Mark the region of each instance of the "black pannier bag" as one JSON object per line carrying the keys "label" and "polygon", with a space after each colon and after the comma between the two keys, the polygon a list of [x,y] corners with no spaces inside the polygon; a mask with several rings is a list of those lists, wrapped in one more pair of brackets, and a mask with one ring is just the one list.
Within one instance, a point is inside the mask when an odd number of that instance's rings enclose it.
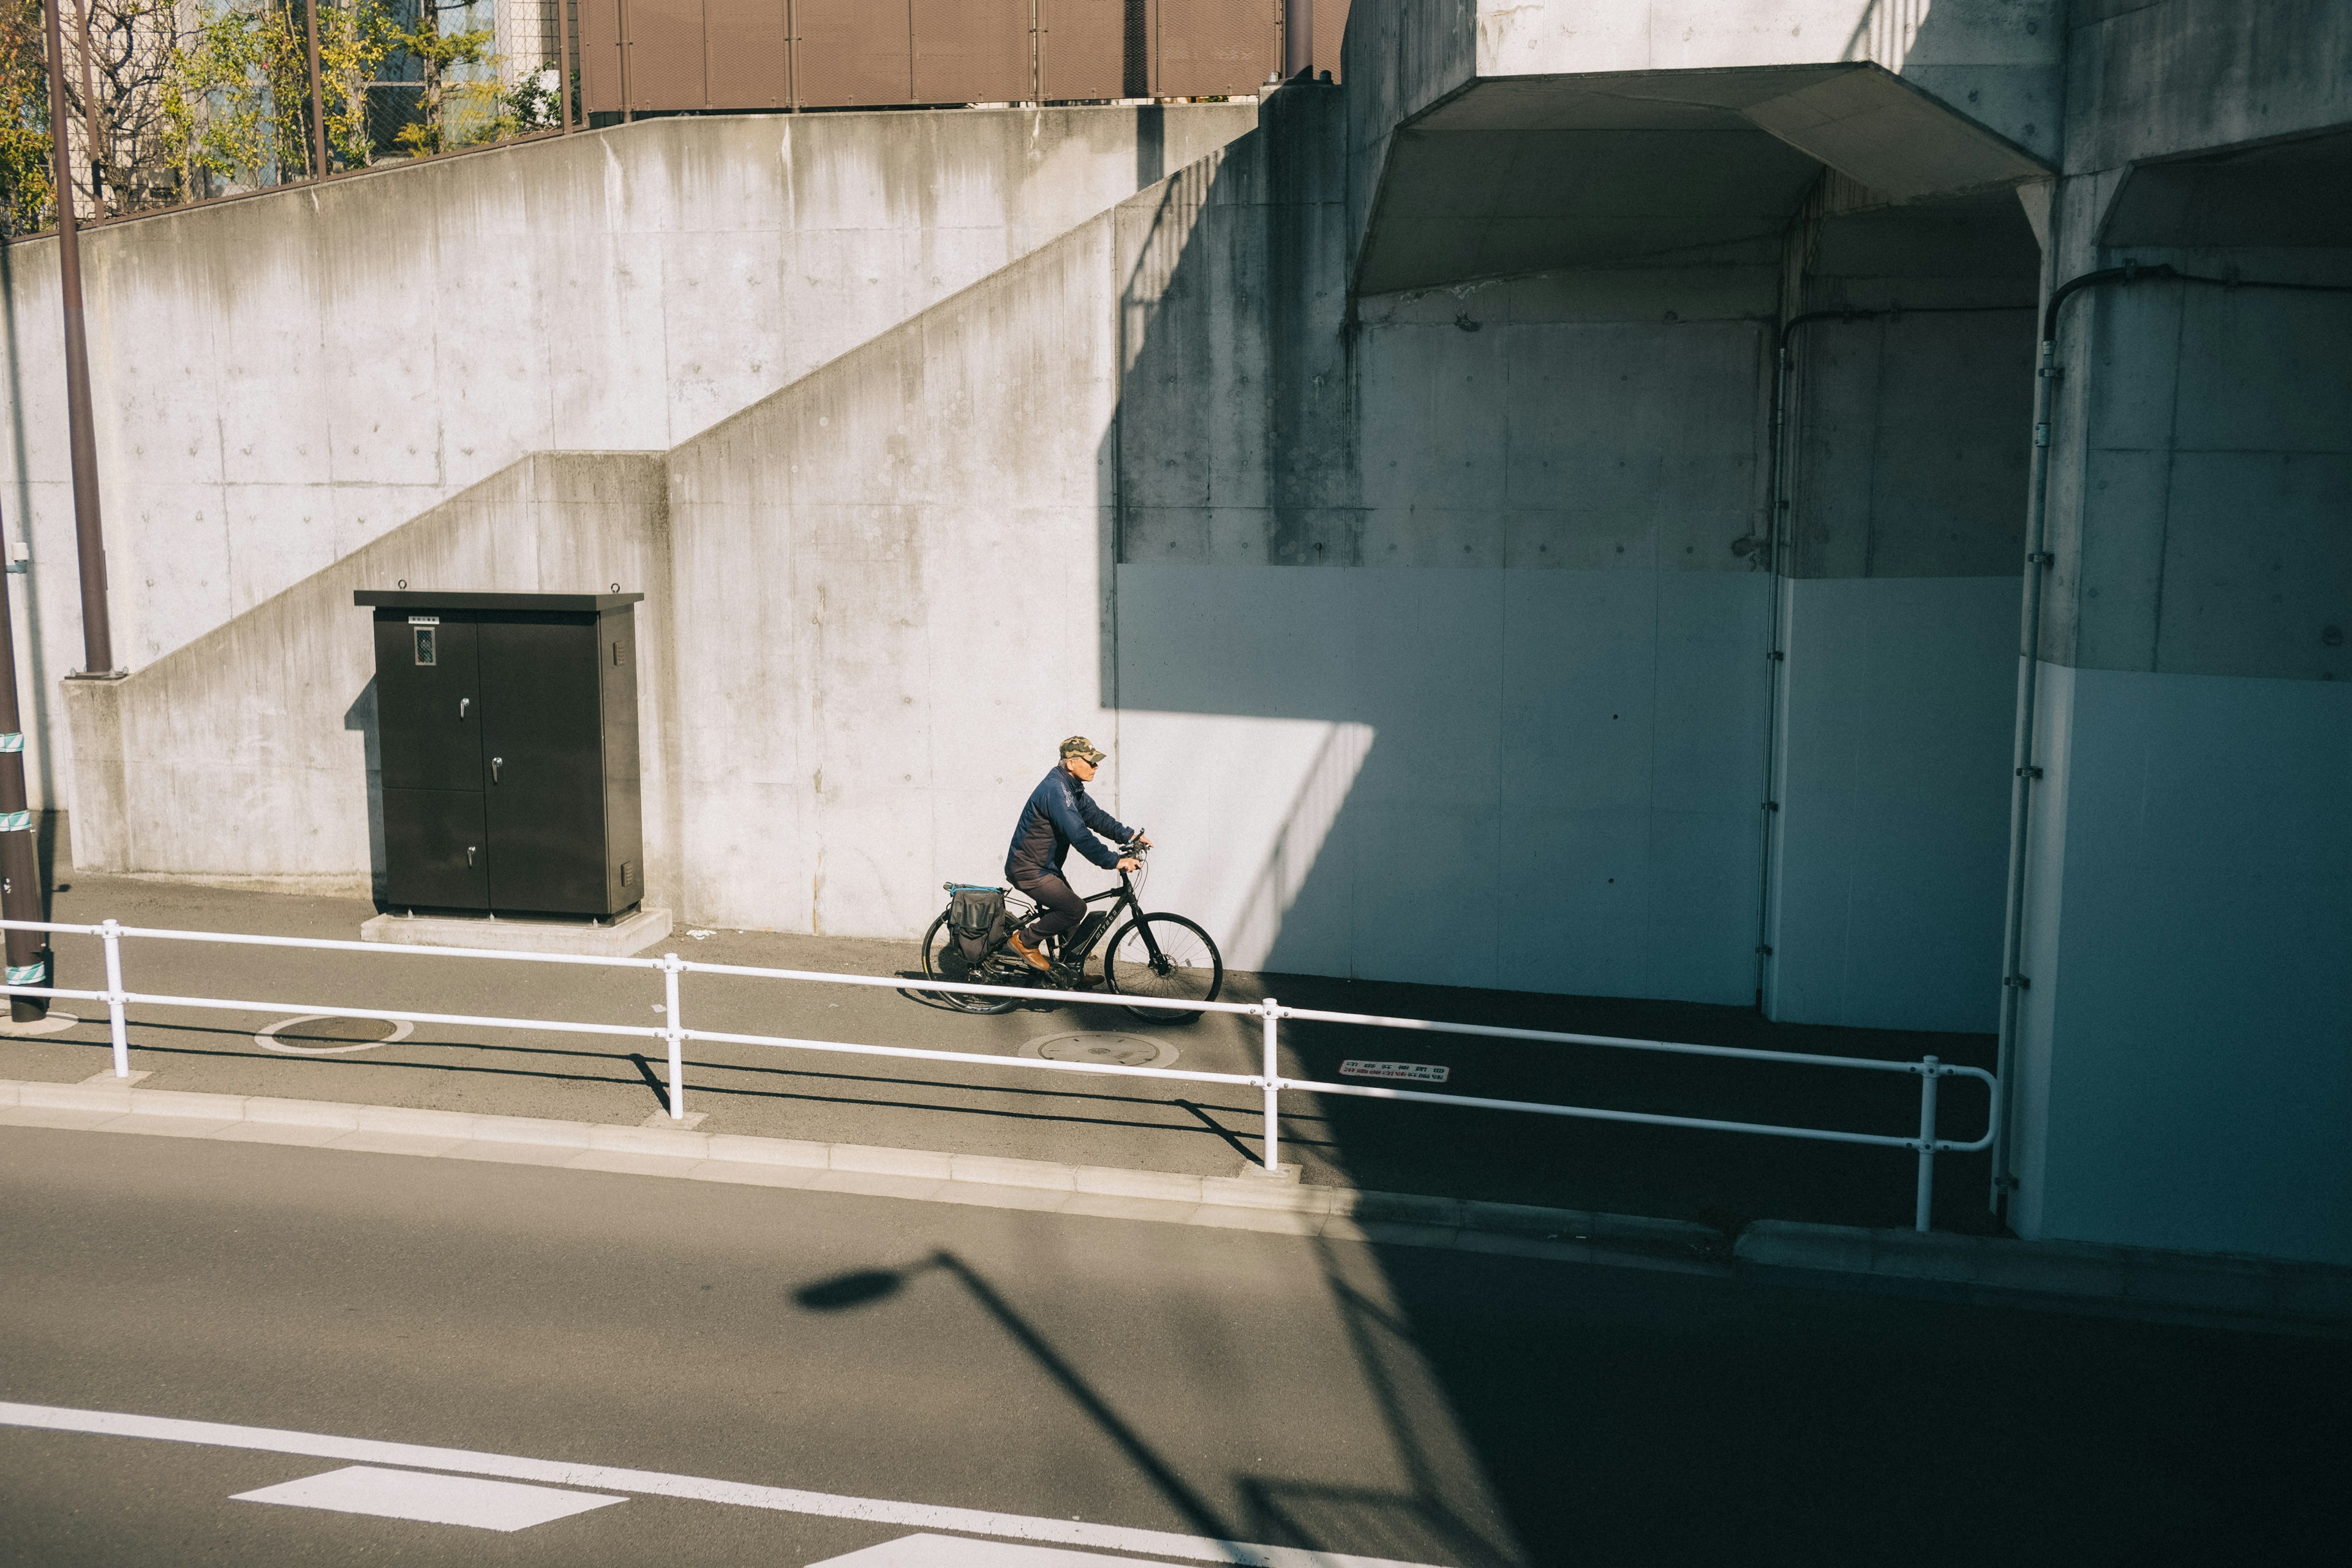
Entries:
{"label": "black pannier bag", "polygon": [[960,953],[970,963],[976,964],[1003,943],[1012,929],[1003,889],[967,887],[957,889],[951,896],[949,921]]}

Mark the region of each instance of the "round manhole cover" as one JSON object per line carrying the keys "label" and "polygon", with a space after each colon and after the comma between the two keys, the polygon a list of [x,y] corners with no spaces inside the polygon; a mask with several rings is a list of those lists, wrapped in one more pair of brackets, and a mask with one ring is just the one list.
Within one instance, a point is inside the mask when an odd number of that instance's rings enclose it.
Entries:
{"label": "round manhole cover", "polygon": [[1019,1054],[1035,1058],[1132,1067],[1167,1067],[1178,1060],[1178,1050],[1167,1042],[1134,1034],[1106,1032],[1082,1032],[1050,1036],[1026,1043]]}
{"label": "round manhole cover", "polygon": [[364,1050],[406,1038],[413,1030],[409,1022],[332,1015],[312,1015],[283,1019],[256,1033],[254,1041],[267,1050],[300,1056],[343,1054]]}

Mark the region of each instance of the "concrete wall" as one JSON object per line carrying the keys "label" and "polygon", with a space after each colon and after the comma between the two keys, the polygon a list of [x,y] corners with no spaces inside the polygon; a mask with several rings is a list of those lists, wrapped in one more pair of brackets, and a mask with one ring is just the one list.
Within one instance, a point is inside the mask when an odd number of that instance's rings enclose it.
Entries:
{"label": "concrete wall", "polygon": [[1753,998],[1767,579],[1730,546],[1761,524],[1766,329],[1775,290],[1774,254],[1759,248],[1647,268],[1591,268],[1469,289],[1361,299],[1348,327],[1344,218],[1326,181],[1296,173],[1337,164],[1342,103],[1286,91],[1260,132],[1157,206],[1128,205],[1121,269],[1130,292],[1118,441],[1124,521],[1118,572],[1116,676],[1125,803],[1153,791],[1152,826],[1186,849],[1164,858],[1154,896],[1203,915],[1243,963],[1311,973],[1740,1003]]}
{"label": "concrete wall", "polygon": [[[1026,253],[1254,124],[1252,106],[1237,105],[671,119],[460,157],[105,226],[86,236],[83,248],[117,662],[137,668],[190,642],[534,450],[666,449]],[[41,731],[51,680],[81,663],[53,240],[0,250],[0,370],[11,422],[0,443],[0,496],[36,561],[16,607],[32,642],[26,690]],[[37,805],[64,804],[64,759],[28,756]]]}
{"label": "concrete wall", "polygon": [[1997,1023],[2019,606],[2039,250],[2014,196],[1999,193],[1976,200],[1815,213],[1791,237],[1802,264],[1793,317],[1783,491],[1790,502],[1779,642],[1781,651],[1764,1005],[1776,1019],[1865,1026],[1990,1031]]}
{"label": "concrete wall", "polygon": [[[2343,805],[2352,795],[2352,664],[2343,649],[2352,605],[2352,295],[2139,282],[2087,290],[2065,306],[2057,353],[2064,375],[2053,420],[2049,600],[2039,636],[2041,699],[2027,881],[2023,997],[2015,1080],[2015,1223],[2022,1234],[2352,1261],[2352,1183],[2340,1134],[2352,1108],[2352,846]],[[2352,125],[2344,62],[2352,56],[2352,5],[2252,7],[2172,0],[2141,7],[2079,6],[2072,38],[2067,173],[2053,207],[2058,278],[2134,259],[2215,275],[2352,286],[2352,247],[2240,229],[2253,244],[2221,248],[2190,202],[2131,225],[2132,243],[2110,244],[2105,229],[2132,160],[2166,156],[2169,174],[2236,170],[2261,137],[2260,158],[2339,164]],[[2282,143],[2280,132],[2331,133]]]}

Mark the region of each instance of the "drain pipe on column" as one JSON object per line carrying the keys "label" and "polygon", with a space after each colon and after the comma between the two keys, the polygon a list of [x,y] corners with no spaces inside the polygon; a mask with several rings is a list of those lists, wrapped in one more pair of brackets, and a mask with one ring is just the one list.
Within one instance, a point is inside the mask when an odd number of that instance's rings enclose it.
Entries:
{"label": "drain pipe on column", "polygon": [[2017,1181],[2010,1170],[2011,1089],[2021,996],[2028,983],[2021,970],[2028,829],[2032,785],[2042,771],[2032,762],[2038,689],[2039,635],[2044,573],[2053,559],[2045,547],[2046,485],[2053,384],[2059,374],[2053,331],[2057,297],[2047,309],[2038,351],[2029,485],[2010,824],[2010,851],[2006,879],[2002,963],[2002,994],[1999,1016],[1996,1072],[2002,1104],[1998,1107],[1989,1209],[2000,1215]]}
{"label": "drain pipe on column", "polygon": [[2082,274],[2053,289],[2041,314],[2030,468],[2011,795],[2010,858],[2006,879],[2001,1000],[1999,1016],[1996,1071],[1999,1091],[1989,1209],[2001,1215],[2018,1182],[2011,1168],[2014,1074],[2020,1012],[2031,979],[2021,966],[2032,793],[2043,770],[2032,761],[2038,684],[2040,623],[2045,575],[2055,561],[2046,545],[2047,475],[2053,436],[2055,385],[2063,369],[2055,363],[2057,322],[2063,303],[2084,289],[2113,282],[2187,278],[2167,264],[2147,267],[2130,263]]}

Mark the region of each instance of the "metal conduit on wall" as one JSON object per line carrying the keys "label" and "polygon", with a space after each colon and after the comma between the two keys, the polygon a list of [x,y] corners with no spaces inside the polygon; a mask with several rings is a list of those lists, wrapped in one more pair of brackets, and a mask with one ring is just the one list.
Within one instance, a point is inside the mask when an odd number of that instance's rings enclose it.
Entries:
{"label": "metal conduit on wall", "polygon": [[591,115],[1222,97],[1253,95],[1296,58],[1337,76],[1349,0],[1320,0],[1310,11],[1303,41],[1286,37],[1286,0],[906,0],[906,5],[877,7],[858,0],[580,0],[582,109]]}

